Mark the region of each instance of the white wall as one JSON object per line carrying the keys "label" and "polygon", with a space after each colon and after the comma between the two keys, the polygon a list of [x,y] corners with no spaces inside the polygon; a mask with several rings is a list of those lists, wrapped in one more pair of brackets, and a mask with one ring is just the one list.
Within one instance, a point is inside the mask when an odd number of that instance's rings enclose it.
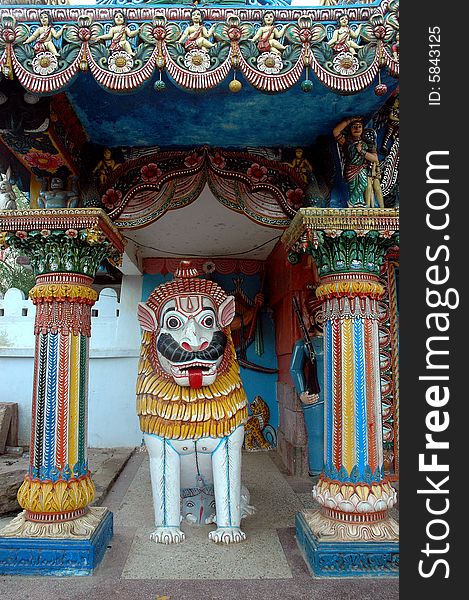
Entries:
{"label": "white wall", "polygon": [[[136,314],[142,291],[142,276],[123,276],[119,303],[115,291],[109,288],[102,290],[98,301],[93,308],[99,314],[92,319],[92,332],[90,348],[89,396],[89,413],[88,426],[90,447],[128,447],[140,445],[142,437],[135,409],[135,390],[140,343],[140,330]],[[25,300],[23,294],[17,290],[9,290],[0,300],[0,339],[0,402],[17,402],[19,406],[19,445],[29,445],[31,421],[31,405],[34,356],[34,340],[33,329],[35,309],[30,300]]]}

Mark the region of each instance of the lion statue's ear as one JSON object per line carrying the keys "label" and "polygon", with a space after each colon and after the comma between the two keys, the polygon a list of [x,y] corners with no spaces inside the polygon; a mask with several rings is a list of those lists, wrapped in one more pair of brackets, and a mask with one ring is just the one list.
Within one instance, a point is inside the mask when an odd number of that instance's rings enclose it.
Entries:
{"label": "lion statue's ear", "polygon": [[140,325],[143,330],[152,332],[158,330],[158,322],[156,316],[154,312],[146,303],[140,302],[138,305],[138,309],[137,314]]}
{"label": "lion statue's ear", "polygon": [[222,303],[219,307],[218,312],[218,321],[221,327],[227,327],[232,321],[235,315],[235,298],[232,296],[228,296]]}

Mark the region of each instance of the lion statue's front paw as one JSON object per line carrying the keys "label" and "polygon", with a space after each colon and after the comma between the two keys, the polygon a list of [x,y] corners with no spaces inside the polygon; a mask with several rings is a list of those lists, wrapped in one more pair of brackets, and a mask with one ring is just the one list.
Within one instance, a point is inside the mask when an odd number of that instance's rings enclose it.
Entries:
{"label": "lion statue's front paw", "polygon": [[150,535],[150,539],[156,543],[165,544],[176,544],[182,542],[185,538],[185,534],[179,529],[175,527],[171,528],[165,527],[157,527],[155,531]]}
{"label": "lion statue's front paw", "polygon": [[224,543],[228,544],[233,543],[238,543],[245,540],[246,536],[244,532],[239,528],[228,528],[220,527],[215,530],[209,533],[209,539],[217,543]]}

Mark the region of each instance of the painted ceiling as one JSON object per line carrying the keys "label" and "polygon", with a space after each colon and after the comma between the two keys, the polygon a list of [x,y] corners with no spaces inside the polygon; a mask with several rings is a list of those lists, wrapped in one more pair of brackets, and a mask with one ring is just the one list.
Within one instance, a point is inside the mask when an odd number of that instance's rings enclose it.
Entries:
{"label": "painted ceiling", "polygon": [[311,146],[319,135],[329,134],[338,121],[344,117],[359,114],[369,116],[376,112],[396,86],[396,79],[388,76],[382,79],[388,86],[388,96],[383,98],[375,95],[372,86],[355,95],[341,96],[329,90],[316,79],[312,93],[304,93],[299,85],[282,93],[270,94],[259,92],[243,81],[243,88],[236,94],[230,92],[226,83],[203,93],[183,91],[174,85],[167,85],[165,92],[156,92],[151,84],[134,93],[118,94],[103,90],[91,76],[82,76],[67,90],[67,94],[91,142],[109,147],[134,146],[191,147],[206,144],[210,146],[243,149],[250,147],[280,147]]}

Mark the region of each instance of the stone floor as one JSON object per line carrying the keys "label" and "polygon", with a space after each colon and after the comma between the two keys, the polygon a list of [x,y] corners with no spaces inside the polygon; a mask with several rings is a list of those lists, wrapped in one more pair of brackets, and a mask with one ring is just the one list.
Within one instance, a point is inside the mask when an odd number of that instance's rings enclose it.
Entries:
{"label": "stone floor", "polygon": [[149,540],[153,522],[148,457],[146,452],[137,451],[129,458],[121,472],[116,459],[115,471],[120,473],[101,502],[114,513],[114,536],[103,560],[93,576],[76,578],[0,577],[0,599],[5,600],[45,600],[61,598],[73,599],[178,600],[285,599],[370,600],[378,597],[382,600],[398,600],[398,580],[389,578],[319,579],[311,577],[296,545],[293,526],[295,513],[299,510],[315,506],[311,496],[312,479],[308,478],[289,477],[282,472],[275,453],[245,453],[243,460],[243,482],[250,490],[250,502],[258,511],[242,523],[248,538],[246,542],[233,546],[215,545],[206,538],[212,526],[200,527],[182,524],[187,537],[183,544],[172,546],[157,545]]}

